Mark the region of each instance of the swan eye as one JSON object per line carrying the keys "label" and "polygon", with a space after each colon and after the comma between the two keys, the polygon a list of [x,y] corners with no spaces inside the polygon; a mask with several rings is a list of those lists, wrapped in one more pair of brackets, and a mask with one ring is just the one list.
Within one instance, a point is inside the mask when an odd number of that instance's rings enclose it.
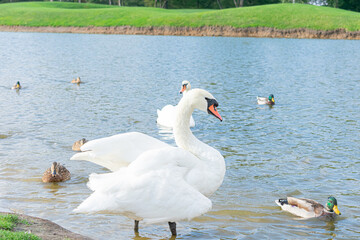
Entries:
{"label": "swan eye", "polygon": [[208,108],[209,107],[213,105],[216,107],[218,107],[218,102],[214,99],[210,99],[206,97],[205,98],[208,104]]}

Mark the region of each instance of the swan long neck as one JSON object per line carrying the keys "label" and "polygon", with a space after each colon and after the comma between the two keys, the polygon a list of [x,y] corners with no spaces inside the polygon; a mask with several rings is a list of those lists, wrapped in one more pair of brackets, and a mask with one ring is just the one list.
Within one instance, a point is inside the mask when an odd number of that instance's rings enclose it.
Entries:
{"label": "swan long neck", "polygon": [[175,140],[177,145],[182,148],[190,151],[189,144],[190,142],[194,141],[198,141],[194,135],[192,133],[190,129],[190,119],[192,114],[194,110],[194,108],[191,104],[191,103],[188,98],[183,97],[180,101],[177,107],[174,126],[173,129]]}
{"label": "swan long neck", "polygon": [[[182,98],[176,108],[175,122],[173,128],[174,135],[176,143],[179,147],[191,153],[199,159],[197,163],[197,170],[201,169],[202,174],[200,179],[196,171],[191,171],[187,177],[187,181],[196,189],[206,196],[209,196],[215,192],[220,186],[224,178],[226,168],[224,159],[220,152],[199,140],[193,135],[190,129],[190,119],[196,105],[200,103],[190,95],[191,89],[188,96]],[[202,108],[199,104],[196,108]]]}
{"label": "swan long neck", "polygon": [[177,106],[175,121],[173,129],[176,144],[180,147],[190,152],[199,158],[205,160],[205,159],[210,160],[210,155],[216,155],[216,156],[220,155],[222,159],[222,155],[215,149],[204,143],[196,138],[192,133],[190,129],[190,119],[192,114],[195,109],[189,98],[183,97]]}

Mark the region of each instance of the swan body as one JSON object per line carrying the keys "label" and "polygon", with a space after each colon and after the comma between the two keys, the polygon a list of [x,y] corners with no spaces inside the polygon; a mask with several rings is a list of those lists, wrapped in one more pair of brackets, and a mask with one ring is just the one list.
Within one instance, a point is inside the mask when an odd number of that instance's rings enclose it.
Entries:
{"label": "swan body", "polygon": [[63,166],[59,163],[55,162],[53,162],[51,167],[46,170],[43,175],[42,180],[44,182],[60,182],[69,180],[71,177],[71,175],[69,171]]}
{"label": "swan body", "polygon": [[[157,123],[162,126],[165,127],[169,128],[173,128],[175,121],[176,110],[177,106],[169,105],[165,105],[160,111],[158,108],[157,113],[158,117],[157,118]],[[187,92],[191,90],[191,86],[189,81],[183,81],[182,83],[182,87],[180,91],[180,93],[184,95],[184,97],[187,93]],[[191,115],[190,122],[190,127],[194,127],[195,126],[195,122],[192,116]]]}
{"label": "swan body", "polygon": [[[91,174],[89,179],[88,186],[94,192],[73,211],[78,212],[107,212],[123,214],[135,220],[135,229],[138,229],[138,222],[152,223],[169,222],[171,232],[176,236],[176,224],[174,229],[175,221],[192,219],[205,213],[211,209],[212,203],[208,197],[216,191],[222,183],[225,173],[225,164],[224,159],[218,151],[197,139],[190,131],[190,116],[195,108],[205,111],[222,120],[216,109],[217,103],[213,96],[205,90],[194,89],[181,99],[178,105],[174,127],[174,136],[178,147],[174,147],[141,133],[125,133],[102,139],[100,145],[96,140],[90,141],[81,147],[82,151],[89,151],[76,154],[72,159],[79,159],[86,154],[91,154],[93,146],[99,154],[96,161],[90,160],[103,166],[107,165],[109,169],[115,170],[115,161],[128,163],[128,167],[120,167],[115,172],[103,174]],[[111,156],[106,156],[107,151],[111,152]],[[120,146],[129,141],[128,146]],[[108,162],[113,162],[110,168]],[[99,158],[101,153],[104,158]],[[116,159],[110,161],[110,157]]]}
{"label": "swan body", "polygon": [[308,219],[309,218],[331,219],[337,217],[335,216],[341,214],[337,207],[337,200],[333,197],[329,197],[327,202],[326,207],[316,201],[310,199],[300,198],[288,197],[285,199],[280,199],[275,201],[276,204],[282,208],[282,210],[286,211],[300,217]]}
{"label": "swan body", "polygon": [[262,105],[275,105],[274,95],[272,94],[270,94],[268,98],[264,97],[257,97],[257,104]]}

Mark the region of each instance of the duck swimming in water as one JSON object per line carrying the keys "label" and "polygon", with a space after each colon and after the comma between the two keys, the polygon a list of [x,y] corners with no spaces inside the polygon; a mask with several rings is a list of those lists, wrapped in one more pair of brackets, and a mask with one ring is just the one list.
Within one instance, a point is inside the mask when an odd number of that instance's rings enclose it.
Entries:
{"label": "duck swimming in water", "polygon": [[69,180],[71,176],[69,171],[63,166],[59,163],[55,162],[53,162],[51,167],[46,170],[43,175],[42,180],[44,182],[60,182]]}
{"label": "duck swimming in water", "polygon": [[342,215],[338,209],[337,205],[337,201],[335,197],[329,196],[325,207],[321,204],[313,200],[309,199],[302,198],[288,197],[285,199],[279,199],[274,202],[283,209],[282,210],[286,211],[303,218],[318,218],[327,220],[328,219],[334,219],[338,215]]}
{"label": "duck swimming in water", "polygon": [[89,141],[84,138],[81,138],[83,139],[77,141],[73,144],[72,149],[74,151],[81,151],[80,147],[86,143],[87,142]]}
{"label": "duck swimming in water", "polygon": [[77,77],[77,78],[72,80],[71,83],[78,84],[82,83],[81,79],[79,78],[81,77]]}
{"label": "duck swimming in water", "polygon": [[21,89],[21,86],[19,81],[17,81],[17,83],[11,88],[14,89]]}
{"label": "duck swimming in water", "polygon": [[275,105],[274,95],[272,94],[270,94],[268,98],[264,97],[257,97],[257,104],[262,105]]}

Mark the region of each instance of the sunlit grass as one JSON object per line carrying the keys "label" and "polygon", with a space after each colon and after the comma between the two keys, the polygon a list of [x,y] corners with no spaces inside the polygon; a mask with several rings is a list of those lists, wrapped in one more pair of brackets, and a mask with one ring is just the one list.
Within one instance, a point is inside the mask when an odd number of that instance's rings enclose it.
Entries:
{"label": "sunlit grass", "polygon": [[317,30],[332,30],[341,28],[351,31],[360,30],[360,13],[325,7],[302,4],[278,4],[220,10],[196,10],[192,9],[170,10],[156,8],[134,7],[123,7],[94,4],[87,4],[56,2],[33,2],[25,3],[20,3],[0,4],[0,25],[44,26],[134,26],[138,27],[159,26],[186,26],[190,27],[213,26],[229,26],[238,28],[253,27],[268,27],[280,29],[306,28]]}
{"label": "sunlit grass", "polygon": [[27,222],[23,220],[19,219],[19,217],[15,215],[9,214],[1,214],[0,217],[0,239],[22,240],[40,240],[40,238],[32,234],[27,233],[23,232],[12,232],[12,231],[18,223],[27,224]]}

